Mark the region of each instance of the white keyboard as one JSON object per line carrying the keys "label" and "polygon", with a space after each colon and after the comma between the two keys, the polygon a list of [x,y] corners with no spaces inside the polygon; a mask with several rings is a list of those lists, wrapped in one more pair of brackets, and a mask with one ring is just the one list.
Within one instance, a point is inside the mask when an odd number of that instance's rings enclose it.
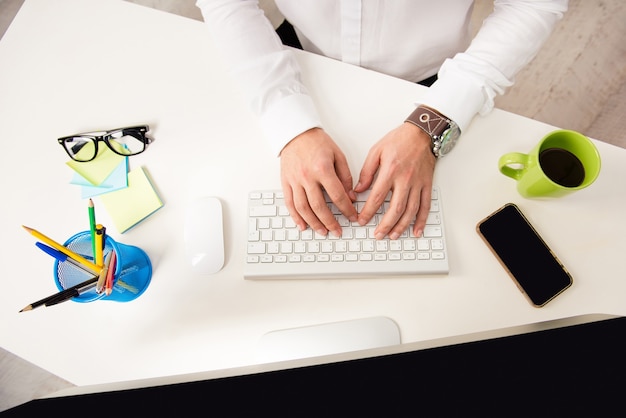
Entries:
{"label": "white keyboard", "polygon": [[[319,235],[309,228],[300,232],[289,215],[281,190],[252,191],[248,197],[248,227],[247,250],[244,272],[245,279],[288,279],[414,276],[429,274],[447,274],[449,269],[442,208],[439,190],[435,187],[432,194],[431,210],[422,237],[412,235],[412,224],[398,240],[375,240],[374,235],[375,227],[389,205],[388,198],[368,225],[362,226],[344,217],[333,203],[328,204],[342,227],[342,237],[335,237],[330,232],[327,236]],[[359,213],[365,202],[368,193],[359,194],[355,205]]]}

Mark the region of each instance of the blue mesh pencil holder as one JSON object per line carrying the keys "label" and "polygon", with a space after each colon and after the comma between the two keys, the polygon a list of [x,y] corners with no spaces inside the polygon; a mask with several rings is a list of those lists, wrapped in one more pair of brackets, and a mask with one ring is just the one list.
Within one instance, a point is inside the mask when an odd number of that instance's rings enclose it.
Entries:
{"label": "blue mesh pencil holder", "polygon": [[[91,302],[97,300],[106,300],[120,302],[126,302],[136,299],[146,290],[151,280],[152,266],[148,255],[141,249],[137,247],[119,243],[106,235],[103,254],[105,259],[111,251],[115,251],[116,259],[112,290],[110,295],[96,292],[95,286],[85,291],[71,300],[78,302]],[[61,262],[57,260],[54,265],[54,279],[57,289],[62,290],[83,282],[91,277],[83,270],[66,261]],[[89,260],[93,260],[93,251],[91,231],[83,231],[69,238],[64,244],[67,248]]]}

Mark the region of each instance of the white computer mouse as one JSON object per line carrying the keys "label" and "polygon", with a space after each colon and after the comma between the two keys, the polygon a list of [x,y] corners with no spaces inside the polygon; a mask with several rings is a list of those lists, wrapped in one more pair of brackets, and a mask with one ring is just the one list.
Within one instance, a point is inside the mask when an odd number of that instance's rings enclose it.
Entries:
{"label": "white computer mouse", "polygon": [[190,202],[186,210],[184,225],[184,238],[186,255],[194,272],[200,274],[210,274],[218,272],[223,266],[224,262],[224,245],[223,222],[222,206],[220,200],[215,197],[200,197]]}

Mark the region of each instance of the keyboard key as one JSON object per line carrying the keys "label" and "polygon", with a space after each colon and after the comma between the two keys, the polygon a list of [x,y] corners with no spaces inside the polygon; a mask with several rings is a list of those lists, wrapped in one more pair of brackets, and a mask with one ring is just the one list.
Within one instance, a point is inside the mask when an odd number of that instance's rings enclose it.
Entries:
{"label": "keyboard key", "polygon": [[442,231],[441,227],[437,226],[431,226],[427,225],[424,229],[423,236],[426,237],[441,237],[442,235]]}
{"label": "keyboard key", "polygon": [[277,214],[277,207],[272,205],[266,206],[260,205],[262,206],[251,206],[249,209],[249,213],[251,217],[269,217],[276,216]]}
{"label": "keyboard key", "polygon": [[265,243],[257,242],[250,242],[252,243],[248,243],[248,251],[247,249],[248,254],[265,254]]}

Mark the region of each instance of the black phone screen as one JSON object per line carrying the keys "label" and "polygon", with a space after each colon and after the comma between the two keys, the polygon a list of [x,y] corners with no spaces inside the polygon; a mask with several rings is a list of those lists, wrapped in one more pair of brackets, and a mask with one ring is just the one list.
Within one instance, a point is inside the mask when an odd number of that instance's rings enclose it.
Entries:
{"label": "black phone screen", "polygon": [[533,305],[542,306],[573,284],[571,276],[515,204],[508,203],[478,224],[478,232],[482,237]]}

